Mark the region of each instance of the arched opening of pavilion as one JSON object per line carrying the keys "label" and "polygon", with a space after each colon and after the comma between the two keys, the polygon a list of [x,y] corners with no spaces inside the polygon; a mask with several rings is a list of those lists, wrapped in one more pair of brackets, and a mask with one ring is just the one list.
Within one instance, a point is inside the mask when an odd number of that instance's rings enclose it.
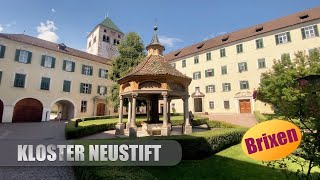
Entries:
{"label": "arched opening of pavilion", "polygon": [[[119,118],[119,122],[116,126],[116,135],[123,135],[125,129],[129,131],[129,137],[137,137],[136,114],[135,108],[136,106],[137,100],[145,100],[147,103],[146,109],[147,113],[147,118],[142,124],[142,131],[151,135],[154,128],[155,129],[161,130],[161,135],[166,136],[170,135],[170,102],[174,99],[182,99],[184,108],[184,118],[183,133],[188,134],[192,132],[192,127],[189,118],[189,109],[188,102],[189,96],[188,87],[190,84],[192,79],[183,74],[177,70],[169,63],[164,59],[163,52],[165,50],[164,46],[160,44],[157,34],[157,26],[154,29],[154,35],[150,44],[146,48],[148,54],[146,58],[124,77],[118,80],[120,87],[119,95],[120,101]],[[122,121],[123,113],[123,101],[126,97],[129,103],[128,106],[128,121],[125,125]],[[159,115],[159,100],[163,100],[163,120],[160,122]]]}

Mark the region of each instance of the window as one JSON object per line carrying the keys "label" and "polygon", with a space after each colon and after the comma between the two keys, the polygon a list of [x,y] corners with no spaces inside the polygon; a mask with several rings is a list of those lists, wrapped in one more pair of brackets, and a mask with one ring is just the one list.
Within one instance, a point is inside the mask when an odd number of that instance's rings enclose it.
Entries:
{"label": "window", "polygon": [[214,109],[214,101],[209,101],[209,107],[210,109]]}
{"label": "window", "polygon": [[92,86],[91,84],[83,83],[81,83],[80,86],[80,93],[89,94],[91,94],[91,90]]}
{"label": "window", "polygon": [[275,35],[276,43],[276,45],[281,44],[282,44],[286,43],[291,42],[290,32],[286,32],[284,33],[280,33],[282,34]]}
{"label": "window", "polygon": [[207,69],[209,70],[205,70],[205,77],[210,77],[214,76],[214,69]]}
{"label": "window", "polygon": [[32,53],[24,50],[16,50],[15,60],[18,62],[23,63],[31,63]]}
{"label": "window", "polygon": [[195,92],[200,92],[200,87],[195,87]]}
{"label": "window", "polygon": [[54,68],[55,66],[55,58],[51,57],[52,56],[42,55],[41,66],[48,68]]}
{"label": "window", "polygon": [[98,94],[101,95],[106,95],[107,93],[107,87],[103,86],[98,86],[97,91]]}
{"label": "window", "polygon": [[43,90],[49,90],[50,88],[50,78],[44,77],[41,78],[41,82],[40,89]]}
{"label": "window", "polygon": [[4,58],[5,54],[6,46],[0,45],[0,58]]}
{"label": "window", "polygon": [[182,60],[182,68],[186,67],[186,60]]}
{"label": "window", "polygon": [[81,112],[86,112],[87,110],[87,101],[81,101]]}
{"label": "window", "polygon": [[27,75],[23,74],[16,73],[15,76],[14,87],[19,87],[24,88],[25,86],[25,80],[26,76]]}
{"label": "window", "polygon": [[106,42],[106,35],[103,35],[103,41]]}
{"label": "window", "polygon": [[108,70],[106,69],[99,69],[99,77],[107,79],[108,77]]}
{"label": "window", "polygon": [[108,35],[106,38],[106,42],[108,42],[109,44],[110,40],[109,36]]}
{"label": "window", "polygon": [[68,60],[64,60],[63,65],[63,70],[64,70],[68,72],[74,72],[75,68],[75,62],[73,62]]}
{"label": "window", "polygon": [[242,53],[243,51],[243,44],[238,44],[237,46],[236,44],[237,53]]}
{"label": "window", "polygon": [[246,71],[247,71],[247,62],[240,62],[242,63],[238,63],[238,69],[240,73]]}
{"label": "window", "polygon": [[70,92],[71,88],[71,82],[72,81],[64,80],[63,85],[63,92]]}
{"label": "window", "polygon": [[93,45],[96,41],[96,35],[93,40]]}
{"label": "window", "polygon": [[222,66],[221,69],[221,74],[223,75],[227,74],[227,66]]}
{"label": "window", "polygon": [[226,109],[230,109],[230,102],[228,101],[224,101],[224,108]]}
{"label": "window", "polygon": [[206,52],[206,57],[207,61],[211,60],[211,52],[207,53]]}
{"label": "window", "polygon": [[113,44],[116,45],[117,41],[115,38]]}
{"label": "window", "polygon": [[241,91],[243,89],[249,89],[249,82],[247,81],[240,81],[240,87]]}
{"label": "window", "polygon": [[262,25],[261,27],[256,28],[255,31],[258,32],[262,31],[263,29]]}
{"label": "window", "polygon": [[215,86],[213,85],[209,85],[207,86],[206,87],[206,93],[211,93],[215,92]]}
{"label": "window", "polygon": [[259,69],[264,68],[266,68],[266,65],[265,58],[260,58],[262,59],[258,59],[258,67]]}
{"label": "window", "polygon": [[199,62],[199,56],[195,56],[194,59],[194,64],[198,64]]}
{"label": "window", "polygon": [[318,25],[315,25],[311,26],[305,27],[301,29],[302,37],[304,39],[313,37],[318,36],[319,36],[319,32],[317,26]]}
{"label": "window", "polygon": [[257,39],[256,42],[256,49],[260,49],[264,47],[263,41],[262,37],[261,39]]}
{"label": "window", "polygon": [[88,46],[89,49],[91,46],[91,41],[89,41]]}
{"label": "window", "polygon": [[82,65],[82,74],[87,75],[92,75],[93,69],[93,67],[88,65]]}
{"label": "window", "polygon": [[171,63],[172,67],[176,68],[176,63],[172,63],[172,65]]}
{"label": "window", "polygon": [[304,19],[308,18],[310,16],[307,14],[305,15],[299,16],[299,17],[301,20]]}
{"label": "window", "polygon": [[1,85],[2,75],[2,71],[0,71],[0,83]]}
{"label": "window", "polygon": [[224,92],[231,91],[231,84],[229,83],[223,83],[222,86],[222,88]]}
{"label": "window", "polygon": [[194,72],[193,74],[193,78],[194,80],[201,79],[201,73],[199,70],[198,72]]}
{"label": "window", "polygon": [[225,48],[221,49],[220,50],[220,57],[225,57],[226,56],[226,52]]}
{"label": "window", "polygon": [[104,31],[105,32],[107,32],[105,28]]}

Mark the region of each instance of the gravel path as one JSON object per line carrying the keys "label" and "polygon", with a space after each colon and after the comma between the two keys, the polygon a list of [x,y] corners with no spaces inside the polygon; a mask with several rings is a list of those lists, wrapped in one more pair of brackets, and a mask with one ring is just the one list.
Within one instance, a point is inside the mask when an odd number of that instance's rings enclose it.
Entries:
{"label": "gravel path", "polygon": [[[65,140],[64,135],[65,122],[63,121],[60,122],[56,121],[49,121],[51,122],[31,123],[20,123],[0,124],[0,139],[11,140],[49,140]],[[0,180],[71,180],[75,179],[72,167],[38,167],[34,166],[32,167],[0,167]]]}

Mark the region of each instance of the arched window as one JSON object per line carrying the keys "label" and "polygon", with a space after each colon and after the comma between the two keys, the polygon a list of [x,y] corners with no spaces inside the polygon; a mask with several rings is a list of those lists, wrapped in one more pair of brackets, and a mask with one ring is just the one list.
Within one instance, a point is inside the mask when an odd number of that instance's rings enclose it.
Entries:
{"label": "arched window", "polygon": [[117,44],[120,44],[120,42],[121,41],[117,40]]}
{"label": "arched window", "polygon": [[103,35],[103,41],[106,41],[106,35]]}
{"label": "arched window", "polygon": [[116,45],[117,41],[118,40],[114,39],[114,45]]}
{"label": "arched window", "polygon": [[107,35],[106,42],[108,42],[109,44],[110,40],[109,35],[108,37]]}

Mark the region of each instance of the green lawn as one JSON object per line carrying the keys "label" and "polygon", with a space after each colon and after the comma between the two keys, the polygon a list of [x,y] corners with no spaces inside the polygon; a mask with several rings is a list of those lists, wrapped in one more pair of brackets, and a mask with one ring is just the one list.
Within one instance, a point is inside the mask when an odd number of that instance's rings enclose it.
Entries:
{"label": "green lawn", "polygon": [[[267,180],[272,179],[286,179],[285,174],[276,169],[274,169],[267,167],[260,162],[253,160],[246,156],[243,153],[240,145],[235,145],[212,156],[206,159],[202,160],[187,161],[183,161],[176,166],[172,167],[143,167],[146,171],[154,176],[159,179],[265,179]],[[291,170],[295,170],[298,167],[292,164],[288,166]],[[297,179],[293,175],[290,179]],[[316,171],[320,173],[319,169]]]}

